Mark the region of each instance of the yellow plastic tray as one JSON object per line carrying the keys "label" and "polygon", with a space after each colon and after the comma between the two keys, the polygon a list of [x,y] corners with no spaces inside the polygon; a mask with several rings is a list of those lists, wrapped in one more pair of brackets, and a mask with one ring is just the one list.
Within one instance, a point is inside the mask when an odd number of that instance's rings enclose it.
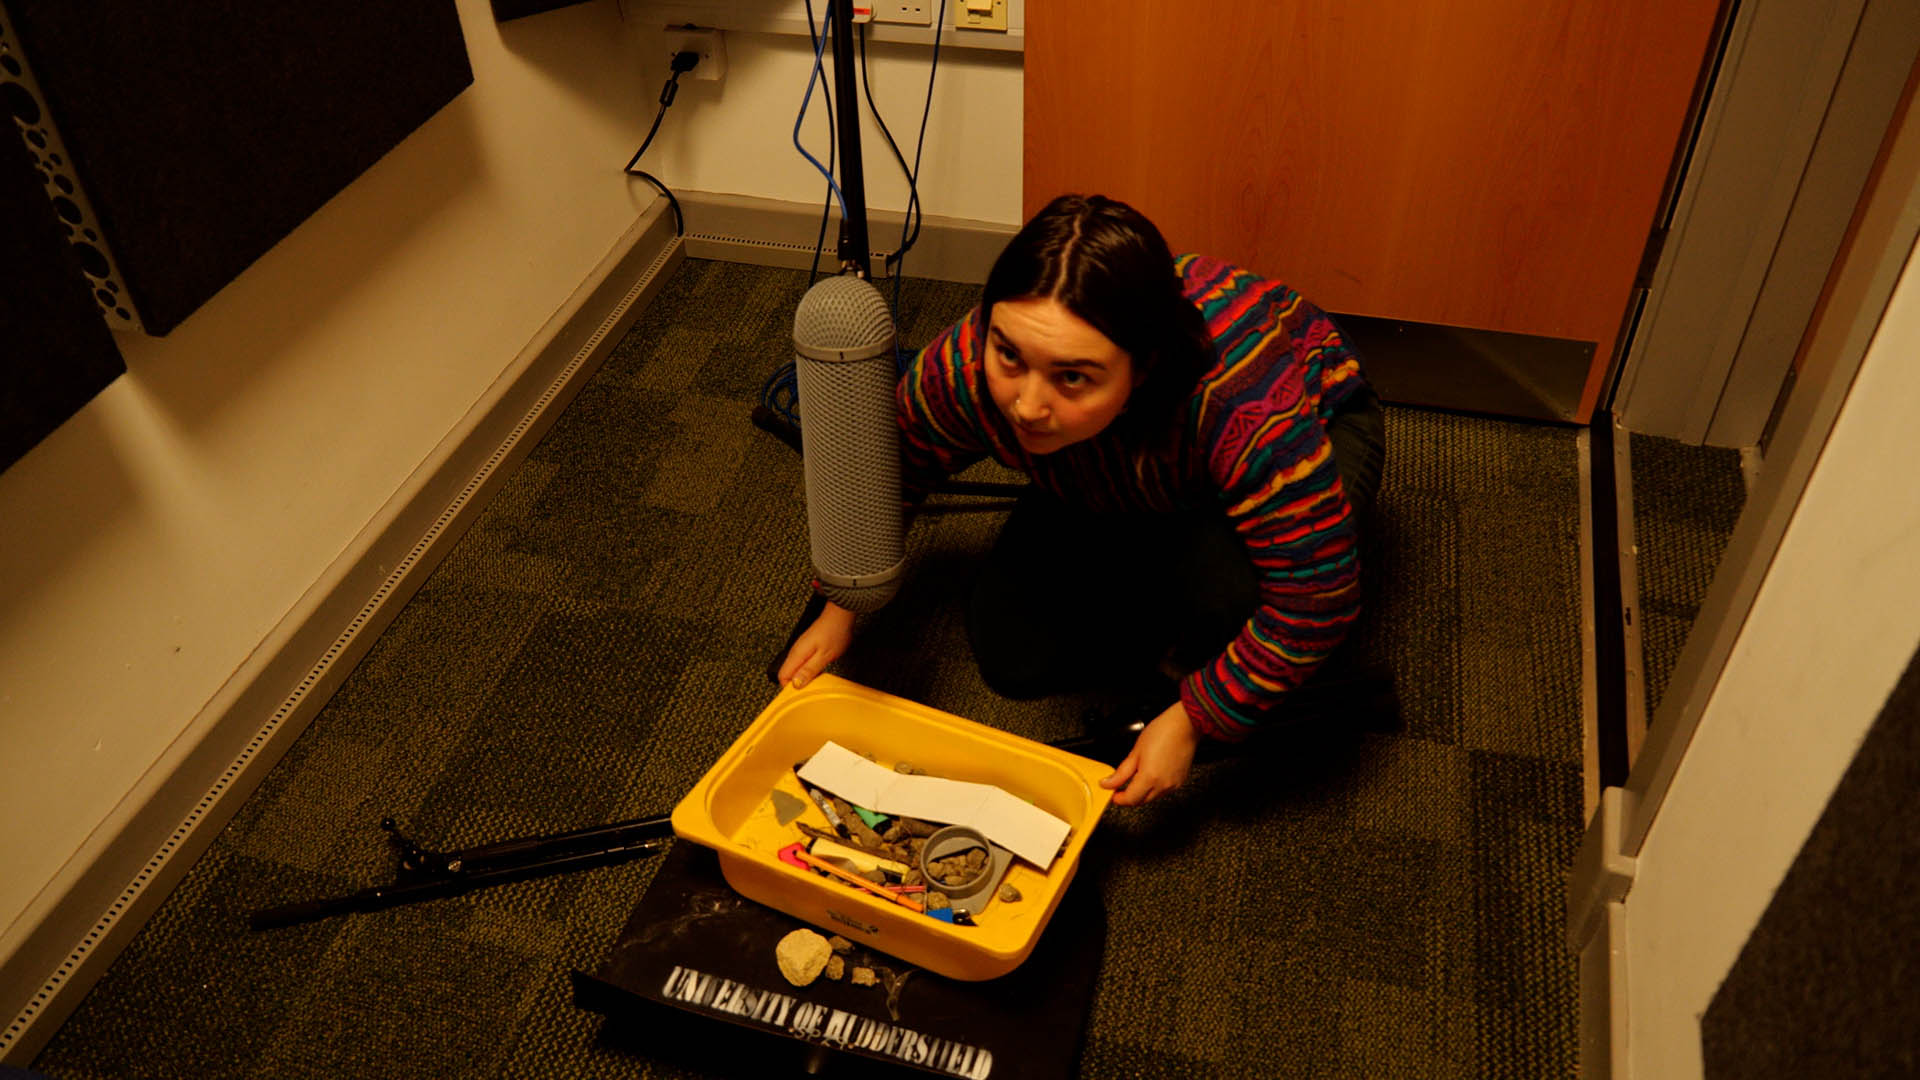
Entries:
{"label": "yellow plastic tray", "polygon": [[[784,689],[675,807],[671,820],[677,836],[715,849],[725,880],[742,895],[876,950],[955,979],[984,981],[1016,968],[1031,951],[1076,872],[1082,851],[1112,794],[1097,784],[1111,767],[830,675],[819,675],[803,689]],[[1071,826],[1063,851],[1045,871],[1017,858],[1005,877],[1024,897],[1013,904],[996,899],[976,916],[976,926],[955,926],[778,860],[778,850],[803,838],[794,824],[779,825],[770,795],[776,788],[806,800],[792,767],[810,757],[829,739],[890,767],[904,760],[941,777],[996,785],[1065,820]],[[809,801],[801,819],[828,829],[825,815]]]}

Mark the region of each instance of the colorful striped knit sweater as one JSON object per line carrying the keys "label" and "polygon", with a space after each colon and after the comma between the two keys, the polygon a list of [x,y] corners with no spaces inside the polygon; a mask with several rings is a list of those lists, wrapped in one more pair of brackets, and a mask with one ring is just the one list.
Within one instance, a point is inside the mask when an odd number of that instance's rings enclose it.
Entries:
{"label": "colorful striped knit sweater", "polygon": [[1025,473],[1044,491],[1096,511],[1180,510],[1212,505],[1223,509],[1244,541],[1259,580],[1258,609],[1220,656],[1181,682],[1181,698],[1198,729],[1213,738],[1240,739],[1343,640],[1360,607],[1357,535],[1322,422],[1363,382],[1358,361],[1331,320],[1292,289],[1213,259],[1186,254],[1175,261],[1186,295],[1200,308],[1216,348],[1217,362],[1202,378],[1182,415],[1185,431],[1168,449],[1131,449],[1112,427],[1093,438],[1041,456],[1024,452],[988,392],[983,364],[987,353],[978,307],[919,353],[897,386],[906,495],[917,500],[942,478],[986,456]]}

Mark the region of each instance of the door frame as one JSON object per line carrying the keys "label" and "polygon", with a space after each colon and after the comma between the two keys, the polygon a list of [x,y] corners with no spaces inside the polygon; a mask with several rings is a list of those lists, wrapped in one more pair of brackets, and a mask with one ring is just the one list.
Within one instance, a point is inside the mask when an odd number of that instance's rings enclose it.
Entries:
{"label": "door frame", "polygon": [[1920,247],[1920,116],[1912,107],[1920,64],[1912,68],[1867,185],[1817,303],[1796,358],[1798,375],[1781,401],[1765,461],[1655,715],[1642,751],[1622,787],[1607,788],[1601,795],[1568,881],[1568,945],[1580,959],[1582,1077],[1628,1078],[1625,918],[1642,848],[1664,804],[1872,342],[1896,285]]}
{"label": "door frame", "polygon": [[1676,194],[1655,229],[1651,246],[1659,250],[1643,305],[1626,345],[1612,411],[1627,430],[1691,443],[1744,448],[1758,445],[1793,368],[1793,361],[1920,47],[1920,29],[1903,0],[1737,0],[1724,31],[1721,55]]}

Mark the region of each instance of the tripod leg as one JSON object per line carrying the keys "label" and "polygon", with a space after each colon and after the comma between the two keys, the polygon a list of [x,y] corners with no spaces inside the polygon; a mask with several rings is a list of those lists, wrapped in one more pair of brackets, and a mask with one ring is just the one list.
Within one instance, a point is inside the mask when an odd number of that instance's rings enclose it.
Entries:
{"label": "tripod leg", "polygon": [[797,427],[774,410],[763,404],[754,406],[751,415],[752,421],[756,426],[780,439],[797,453],[802,453],[801,435]]}

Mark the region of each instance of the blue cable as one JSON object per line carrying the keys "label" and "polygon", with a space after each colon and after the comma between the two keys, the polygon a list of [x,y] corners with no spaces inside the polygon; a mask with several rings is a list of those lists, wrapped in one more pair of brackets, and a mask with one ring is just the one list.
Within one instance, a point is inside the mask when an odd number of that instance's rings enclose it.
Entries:
{"label": "blue cable", "polygon": [[[903,221],[900,263],[895,269],[894,312],[898,313],[904,255],[918,235],[918,224],[912,220],[918,204],[917,181],[943,36],[946,0],[939,0],[926,101],[916,143],[913,168],[908,175],[910,196],[907,220]],[[816,82],[823,78],[823,59],[827,36],[824,28],[815,40],[815,62],[810,71],[809,82],[794,129],[793,142],[797,150],[826,177],[831,192],[841,208],[843,221],[849,218],[845,200],[830,167],[824,166],[800,144],[800,131]],[[763,385],[762,402],[797,426],[797,373],[790,361],[774,372]],[[896,335],[895,348],[896,370],[904,372],[913,355],[902,348]],[[830,27],[833,0],[826,0],[825,12]],[[809,0],[807,5],[810,27],[814,21]],[[913,237],[907,237],[911,224]]]}
{"label": "blue cable", "polygon": [[[827,37],[823,31],[816,43],[815,63],[810,73],[808,86],[793,131],[793,143],[796,149],[826,177],[829,186],[841,208],[843,221],[849,218],[844,196],[834,178],[832,170],[821,164],[800,142],[800,132],[815,85],[822,75],[823,68],[822,59]],[[831,21],[833,0],[827,0],[825,11],[830,25]]]}

